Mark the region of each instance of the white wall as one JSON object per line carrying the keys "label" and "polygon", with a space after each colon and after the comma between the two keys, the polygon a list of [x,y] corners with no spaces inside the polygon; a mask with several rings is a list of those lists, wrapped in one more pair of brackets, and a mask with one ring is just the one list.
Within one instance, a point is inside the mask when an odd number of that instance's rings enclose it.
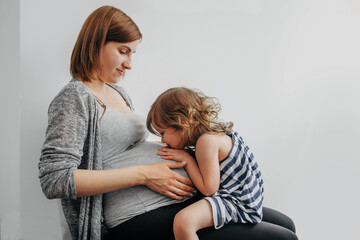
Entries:
{"label": "white wall", "polygon": [[[20,1],[20,7],[12,5],[15,13],[20,9],[20,38],[15,33],[11,47],[20,46],[20,81],[8,81],[12,71],[18,75],[16,57],[4,76],[2,68],[1,106],[4,116],[15,115],[14,121],[1,122],[1,140],[2,150],[9,136],[15,136],[12,143],[5,146],[10,155],[2,156],[1,176],[11,175],[8,187],[1,179],[1,197],[1,218],[2,222],[7,211],[21,211],[21,239],[61,239],[56,202],[47,200],[42,194],[37,175],[37,165],[46,126],[48,105],[59,89],[70,80],[69,61],[74,42],[82,24],[90,12],[104,4],[113,5],[122,9],[136,21],[143,32],[144,38],[134,58],[134,68],[121,83],[131,95],[138,112],[145,114],[154,98],[166,88],[179,85],[199,88],[209,95],[218,97],[223,107],[222,118],[234,121],[236,128],[251,147],[264,175],[266,195],[265,204],[289,215],[296,222],[299,239],[355,239],[356,229],[360,224],[358,216],[360,212],[358,183],[360,174],[359,153],[356,147],[360,142],[360,71],[360,34],[358,30],[360,21],[360,2],[355,0],[299,0],[295,1],[277,0],[270,1],[260,0],[245,1],[233,0],[190,0],[176,1],[172,0],[72,1],[33,1]],[[13,56],[1,31],[1,61],[7,61],[2,49],[9,56]],[[1,0],[1,24],[9,22]],[[17,202],[19,185],[21,190],[21,202]],[[14,162],[9,163],[7,158],[13,158]],[[19,239],[15,236],[6,239]]]}
{"label": "white wall", "polygon": [[20,63],[19,42],[20,25],[19,14],[19,0],[0,0],[0,78],[1,82],[0,93],[0,107],[1,111],[0,124],[0,223],[0,239],[19,239],[20,235],[20,155],[19,151],[20,147],[20,105],[19,88],[20,78],[19,67]]}

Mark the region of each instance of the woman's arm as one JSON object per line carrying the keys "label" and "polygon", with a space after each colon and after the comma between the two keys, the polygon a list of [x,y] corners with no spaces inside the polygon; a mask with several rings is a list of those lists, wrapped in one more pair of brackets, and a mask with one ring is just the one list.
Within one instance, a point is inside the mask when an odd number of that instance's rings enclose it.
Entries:
{"label": "woman's arm", "polygon": [[167,148],[159,148],[160,152],[158,154],[164,159],[179,161],[184,161],[187,163],[185,168],[194,184],[200,192],[206,196],[211,196],[219,189],[220,179],[219,156],[218,158],[219,145],[215,135],[207,134],[203,134],[198,140],[196,144],[196,160],[192,157],[186,151]]}
{"label": "woman's arm", "polygon": [[89,170],[75,169],[74,172],[77,195],[79,197],[95,195],[133,186],[138,185],[145,185],[153,190],[177,200],[182,199],[182,196],[187,196],[194,192],[194,188],[190,186],[193,184],[189,179],[171,170],[171,168],[181,168],[185,166],[186,162],[163,162],[149,165],[143,165],[125,168],[108,170]]}
{"label": "woman's arm", "polygon": [[45,139],[41,152],[40,161],[38,165],[39,169],[39,176],[42,189],[45,196],[50,199],[57,198],[66,198],[77,199],[76,186],[74,179],[74,169],[78,169],[82,162],[82,157],[84,154],[85,144],[87,136],[90,107],[85,104],[89,102],[84,101],[84,93],[74,83],[70,83],[63,88],[50,104],[48,112],[48,124],[46,132]]}

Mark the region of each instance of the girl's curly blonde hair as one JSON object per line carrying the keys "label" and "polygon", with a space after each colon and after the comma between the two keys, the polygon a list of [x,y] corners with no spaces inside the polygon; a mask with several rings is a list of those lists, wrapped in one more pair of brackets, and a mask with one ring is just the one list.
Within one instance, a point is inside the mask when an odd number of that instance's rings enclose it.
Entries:
{"label": "girl's curly blonde hair", "polygon": [[196,142],[201,135],[205,133],[220,133],[224,134],[232,132],[233,122],[222,122],[218,121],[218,115],[221,110],[221,107],[216,98],[206,96],[200,91],[178,86],[177,88],[170,88],[161,94],[152,105],[147,117],[147,127],[150,132],[158,136],[161,136],[159,132],[153,127],[152,123],[159,126],[171,127],[182,131],[182,142],[186,148],[195,146]]}

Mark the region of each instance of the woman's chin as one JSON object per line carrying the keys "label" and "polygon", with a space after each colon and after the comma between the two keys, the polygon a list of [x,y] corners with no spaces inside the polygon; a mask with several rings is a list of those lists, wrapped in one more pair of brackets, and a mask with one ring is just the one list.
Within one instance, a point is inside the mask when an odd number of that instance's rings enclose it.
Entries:
{"label": "woman's chin", "polygon": [[106,81],[108,84],[116,84],[120,82],[121,78],[122,77],[114,77]]}

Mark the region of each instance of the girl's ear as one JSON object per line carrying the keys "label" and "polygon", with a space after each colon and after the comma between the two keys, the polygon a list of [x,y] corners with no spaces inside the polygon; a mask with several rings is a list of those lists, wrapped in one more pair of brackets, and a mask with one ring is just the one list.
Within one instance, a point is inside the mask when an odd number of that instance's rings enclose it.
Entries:
{"label": "girl's ear", "polygon": [[186,119],[186,118],[181,116],[177,116],[177,122],[181,124],[182,125],[187,125],[188,123],[188,119]]}

